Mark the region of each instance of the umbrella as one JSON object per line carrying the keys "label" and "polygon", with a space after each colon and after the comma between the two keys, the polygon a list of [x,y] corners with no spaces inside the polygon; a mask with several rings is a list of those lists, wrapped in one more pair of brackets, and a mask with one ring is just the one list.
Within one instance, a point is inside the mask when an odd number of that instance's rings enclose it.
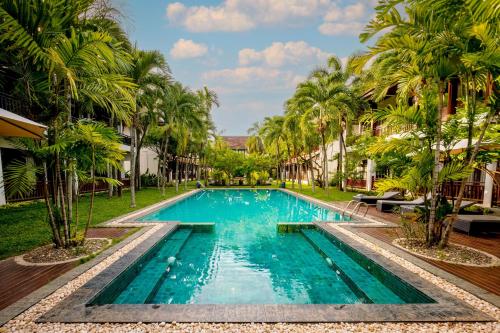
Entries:
{"label": "umbrella", "polygon": [[44,137],[44,133],[47,127],[43,125],[13,113],[0,108],[0,137],[28,137],[37,139],[41,139]]}

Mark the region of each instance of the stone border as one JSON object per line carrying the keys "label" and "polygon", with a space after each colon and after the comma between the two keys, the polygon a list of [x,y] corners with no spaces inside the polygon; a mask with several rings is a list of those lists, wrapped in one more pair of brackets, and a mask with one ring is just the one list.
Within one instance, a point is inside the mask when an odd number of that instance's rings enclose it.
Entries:
{"label": "stone border", "polygon": [[408,252],[415,256],[423,257],[424,258],[437,261],[451,264],[458,265],[473,267],[495,267],[500,265],[500,259],[492,254],[470,247],[454,243],[449,243],[455,246],[474,251],[484,255],[490,258],[491,262],[489,264],[485,264],[481,265],[477,264],[465,263],[455,262],[448,260],[439,259],[413,251],[399,244],[399,242],[406,238],[397,238],[392,241],[392,245]]}
{"label": "stone border", "polygon": [[316,224],[317,227],[352,247],[400,278],[423,292],[436,301],[436,303],[424,304],[267,304],[260,305],[246,304],[123,304],[87,305],[108,285],[117,278],[121,273],[138,260],[152,247],[176,228],[178,224],[164,223],[160,229],[109,267],[105,269],[37,320],[40,323],[57,322],[74,323],[89,322],[93,323],[166,322],[203,322],[218,323],[265,322],[269,323],[290,322],[296,323],[341,322],[384,322],[403,321],[407,322],[492,321],[492,318],[473,308],[429,282],[406,270],[354,240],[321,224]]}
{"label": "stone border", "polygon": [[[93,256],[103,251],[112,244],[112,239],[108,238],[101,238],[103,237],[97,238],[87,238],[90,239],[107,240],[108,243],[102,248],[90,254],[62,261],[50,262],[43,262],[39,263],[31,262],[25,260],[24,257],[25,254],[17,256],[14,257],[14,261],[18,264],[24,266],[49,266],[62,264],[74,262],[79,260]],[[47,246],[49,245],[44,245]]]}

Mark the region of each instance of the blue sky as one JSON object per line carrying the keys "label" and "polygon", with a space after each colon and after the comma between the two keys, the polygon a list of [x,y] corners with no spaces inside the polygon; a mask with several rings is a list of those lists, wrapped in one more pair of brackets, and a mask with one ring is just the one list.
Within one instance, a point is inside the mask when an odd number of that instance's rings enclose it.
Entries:
{"label": "blue sky", "polygon": [[376,0],[218,0],[206,1],[114,0],[125,16],[124,25],[131,38],[142,49],[157,49],[165,54],[175,79],[195,90],[205,85],[217,92],[222,106],[214,110],[213,115],[218,131],[224,135],[244,135],[251,125],[269,115],[281,114],[284,101],[292,95],[297,83],[303,80],[312,69],[324,63],[329,55],[334,54],[344,59],[352,53],[367,48],[358,41],[359,33],[372,16]]}

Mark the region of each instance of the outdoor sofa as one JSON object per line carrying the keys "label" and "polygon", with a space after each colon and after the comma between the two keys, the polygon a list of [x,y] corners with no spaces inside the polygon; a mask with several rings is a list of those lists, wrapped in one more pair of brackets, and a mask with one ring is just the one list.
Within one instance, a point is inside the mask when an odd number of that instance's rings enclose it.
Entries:
{"label": "outdoor sofa", "polygon": [[374,205],[380,200],[395,199],[399,197],[400,197],[400,192],[393,191],[395,192],[386,192],[381,196],[370,196],[362,194],[359,194],[355,196],[353,196],[353,200],[360,202],[364,202],[370,205]]}
{"label": "outdoor sofa", "polygon": [[500,232],[500,216],[486,215],[458,215],[456,221],[453,225],[453,229],[465,232],[469,234],[473,233],[486,232]]}
{"label": "outdoor sofa", "polygon": [[[424,208],[424,205],[406,204],[405,202],[405,204],[400,206],[400,211],[402,214],[405,213],[410,213],[414,212],[415,208],[420,207]],[[475,204],[475,202],[471,201],[462,201],[459,210],[459,212],[464,209]]]}
{"label": "outdoor sofa", "polygon": [[[396,207],[398,207],[404,205],[420,205],[424,204],[424,197],[422,196],[410,201],[392,200],[381,200],[377,201],[376,206],[377,210],[383,212],[390,212]],[[430,195],[428,195],[428,200],[430,199]]]}

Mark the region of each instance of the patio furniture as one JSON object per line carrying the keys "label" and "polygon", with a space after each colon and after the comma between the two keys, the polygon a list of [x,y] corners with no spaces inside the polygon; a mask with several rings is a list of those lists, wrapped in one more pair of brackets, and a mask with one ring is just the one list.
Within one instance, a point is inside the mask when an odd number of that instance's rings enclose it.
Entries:
{"label": "patio furniture", "polygon": [[[401,214],[414,212],[414,211],[416,207],[420,207],[422,208],[426,206],[422,205],[409,205],[405,204],[400,206],[400,210]],[[462,201],[459,211],[463,210],[463,209],[473,205],[476,203],[472,201]]]}
{"label": "patio furniture", "polygon": [[458,215],[456,221],[453,225],[453,229],[465,232],[468,234],[483,232],[500,232],[500,217],[491,215]]}
{"label": "patio furniture", "polygon": [[375,204],[380,200],[395,199],[399,196],[400,196],[400,192],[399,192],[393,191],[395,192],[386,192],[381,196],[366,196],[368,195],[359,194],[355,196],[353,196],[353,200],[360,202],[364,202],[370,205],[374,205]]}
{"label": "patio furniture", "polygon": [[[410,201],[385,200],[381,200],[377,201],[376,207],[378,211],[383,212],[388,212],[392,211],[395,207],[398,207],[403,205],[408,206],[414,205],[415,206],[424,204],[424,197],[422,196]],[[430,195],[428,195],[428,200],[430,199]]]}

